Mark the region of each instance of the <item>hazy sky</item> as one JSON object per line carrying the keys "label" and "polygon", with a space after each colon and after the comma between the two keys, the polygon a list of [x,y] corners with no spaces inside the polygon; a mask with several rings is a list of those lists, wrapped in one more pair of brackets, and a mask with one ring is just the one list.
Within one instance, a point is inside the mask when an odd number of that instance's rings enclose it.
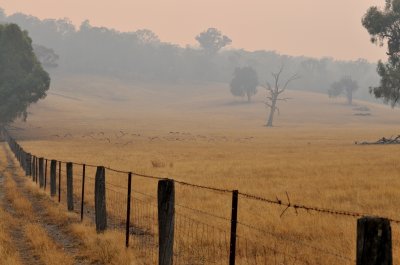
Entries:
{"label": "hazy sky", "polygon": [[209,27],[216,27],[233,40],[233,47],[251,50],[265,49],[291,55],[305,55],[315,57],[329,56],[339,59],[350,59],[365,58],[373,62],[381,58],[385,58],[385,50],[370,43],[368,34],[361,24],[361,18],[369,6],[373,5],[384,6],[384,0],[210,0],[50,0],[0,0],[0,7],[4,8],[8,15],[17,12],[31,14],[40,18],[70,18],[74,24],[79,25],[84,19],[89,19],[92,25],[110,27],[123,31],[130,31],[142,28],[147,28],[152,30],[164,41],[175,43],[182,45],[195,44],[194,36]]}

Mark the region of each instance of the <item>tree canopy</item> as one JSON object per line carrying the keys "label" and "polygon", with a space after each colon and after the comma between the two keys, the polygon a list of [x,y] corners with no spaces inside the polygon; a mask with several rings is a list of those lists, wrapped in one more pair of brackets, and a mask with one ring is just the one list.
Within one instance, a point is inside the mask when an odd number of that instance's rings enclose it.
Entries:
{"label": "tree canopy", "polygon": [[0,126],[11,122],[19,117],[26,119],[27,115],[27,109],[29,105],[45,97],[50,84],[50,78],[47,72],[43,70],[33,51],[32,42],[26,31],[23,31],[15,24],[0,25]]}
{"label": "tree canopy", "polygon": [[247,96],[247,101],[249,102],[251,101],[251,97],[257,93],[257,86],[259,85],[257,72],[251,67],[242,67],[244,68],[237,67],[234,72],[234,76],[230,84],[230,90],[232,94],[232,95],[242,97]]}
{"label": "tree canopy", "polygon": [[370,88],[370,92],[377,98],[383,99],[385,103],[390,103],[393,107],[397,104],[399,104],[400,94],[400,0],[386,0],[385,8],[382,10],[375,6],[369,8],[362,20],[362,24],[367,30],[371,36],[371,42],[382,46],[387,42],[387,49],[388,61],[385,63],[381,61],[378,62],[377,71],[381,78],[379,86],[373,87]]}
{"label": "tree canopy", "polygon": [[219,50],[228,45],[232,43],[232,40],[228,37],[224,35],[222,35],[221,31],[215,28],[208,28],[206,31],[202,32],[194,38],[199,42],[199,43],[202,48],[203,48],[205,52],[211,55],[216,54]]}
{"label": "tree canopy", "polygon": [[350,105],[352,104],[353,94],[358,88],[358,83],[349,76],[345,76],[340,79],[340,80],[335,82],[331,84],[331,86],[328,91],[329,98],[330,97],[337,97],[341,95],[345,95],[348,101],[349,106]]}

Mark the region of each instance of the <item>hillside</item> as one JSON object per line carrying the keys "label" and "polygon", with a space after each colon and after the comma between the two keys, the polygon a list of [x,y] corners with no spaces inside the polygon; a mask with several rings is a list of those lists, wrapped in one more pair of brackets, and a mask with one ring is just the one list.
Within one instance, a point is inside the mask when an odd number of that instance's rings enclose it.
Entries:
{"label": "hillside", "polygon": [[[11,131],[25,149],[40,157],[109,167],[141,174],[170,178],[189,183],[243,192],[269,199],[346,211],[353,211],[400,219],[395,201],[400,200],[398,191],[400,187],[398,166],[400,153],[397,145],[383,146],[356,146],[353,141],[372,140],[399,134],[398,118],[400,110],[383,105],[359,101],[353,106],[347,106],[344,99],[331,100],[324,94],[288,90],[286,96],[292,99],[282,103],[273,128],[266,128],[263,123],[267,114],[263,101],[262,88],[251,104],[232,98],[226,84],[186,86],[130,85],[121,81],[88,76],[70,76],[63,78],[55,78],[48,97],[30,108],[30,115],[26,123],[15,123],[16,129]],[[355,218],[298,211],[247,199],[242,197],[240,201],[239,219],[243,225],[239,225],[239,234],[247,238],[239,244],[240,251],[247,251],[247,243],[255,254],[256,262],[277,260],[284,264],[292,264],[291,253],[306,260],[310,264],[353,264],[355,245]],[[225,239],[229,223],[212,216],[219,216],[224,220],[230,220],[230,196],[180,185],[176,191],[177,208],[177,216],[190,216],[190,221],[179,221],[182,226],[178,233],[182,240],[177,242],[178,247],[189,246],[182,255],[203,259],[202,249],[209,250],[200,239],[206,233],[212,238],[212,244]],[[107,203],[117,214],[123,212],[120,207],[124,205],[126,178],[124,174],[107,171],[109,193],[113,194]],[[133,177],[138,200],[151,204],[156,196],[157,182],[151,179]],[[155,229],[156,221],[149,216],[153,208],[146,206],[134,214],[133,220],[149,219],[149,229]],[[224,232],[206,232],[189,236],[185,234],[200,222]],[[226,264],[226,250],[219,245],[221,251],[211,256]],[[257,252],[273,244],[275,253],[265,253],[257,259]],[[399,228],[393,225],[394,245],[398,245]],[[249,224],[269,233],[258,234],[259,230],[249,229]],[[95,172],[92,168],[87,174],[93,179]],[[325,253],[335,253],[345,257],[346,263],[336,255]],[[115,195],[115,186],[120,190],[120,195]],[[323,252],[314,252],[322,246]],[[198,252],[191,254],[191,248]],[[81,174],[78,166],[77,177]],[[248,255],[238,254],[247,259]],[[393,253],[399,253],[396,247]]]}
{"label": "hillside", "polygon": [[[102,121],[112,122],[127,121],[126,125],[120,128],[130,127],[133,121],[135,130],[147,129],[159,131],[180,130],[197,130],[228,131],[233,134],[248,131],[268,132],[263,126],[268,113],[264,105],[265,90],[259,86],[259,92],[250,104],[239,98],[235,98],[231,95],[227,84],[188,85],[133,85],[117,80],[88,76],[68,76],[66,77],[56,77],[46,99],[38,104],[31,107],[28,123],[21,126],[37,127],[40,122],[51,122],[51,128],[56,129],[58,124],[61,130],[69,127],[70,123],[80,124],[82,130],[89,121],[89,127],[105,127]],[[288,90],[285,96],[291,98],[286,102],[281,102],[279,107],[280,113],[276,115],[275,124],[276,128],[300,128],[305,129],[316,126],[322,129],[333,127],[337,128],[378,125],[380,126],[397,124],[400,110],[384,105],[361,101],[355,101],[354,106],[346,106],[344,98],[330,99],[324,94],[309,92]]]}

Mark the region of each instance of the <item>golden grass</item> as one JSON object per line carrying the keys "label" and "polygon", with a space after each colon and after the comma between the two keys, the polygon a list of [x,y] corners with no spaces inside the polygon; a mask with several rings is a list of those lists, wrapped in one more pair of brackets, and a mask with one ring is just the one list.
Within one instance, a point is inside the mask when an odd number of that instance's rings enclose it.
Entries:
{"label": "golden grass", "polygon": [[[4,202],[0,206],[0,217],[1,215],[0,222],[0,260],[6,264],[14,265],[18,265],[22,264],[20,259],[19,254],[16,248],[13,244],[12,238],[10,232],[11,225],[15,223],[11,215],[6,212],[3,208],[4,206]],[[0,168],[3,169],[7,166],[5,159],[0,159]],[[0,199],[4,200],[4,187],[0,187]],[[0,185],[4,185],[4,180],[2,176],[0,176]]]}
{"label": "golden grass", "polygon": [[27,199],[18,192],[17,187],[15,182],[12,178],[9,173],[4,174],[6,177],[4,183],[4,187],[7,191],[5,195],[5,198],[12,204],[19,214],[25,217],[26,218],[30,219],[34,216],[33,212],[32,205]]}
{"label": "golden grass", "polygon": [[107,231],[102,234],[96,234],[95,229],[91,223],[85,222],[82,224],[75,224],[71,226],[71,232],[80,237],[85,243],[87,250],[88,255],[102,264],[118,265],[119,264],[125,265],[136,264],[143,264],[134,255],[135,251],[131,249],[127,250],[123,244],[120,243],[124,241],[124,234],[114,231]]}
{"label": "golden grass", "polygon": [[0,217],[1,215],[0,222],[0,260],[5,264],[14,265],[18,265],[22,264],[20,260],[18,251],[12,243],[12,241],[9,233],[11,224],[15,223],[12,217],[0,207]]}
{"label": "golden grass", "polygon": [[[37,217],[34,212],[31,203],[20,191],[11,175],[10,171],[8,171],[4,175],[5,179],[4,187],[6,191],[5,196],[8,202],[12,204],[14,210],[16,210],[17,215],[24,218],[16,220],[14,217],[13,225],[18,225],[23,227],[23,233],[30,242],[30,244],[35,250],[35,251],[40,257],[44,264],[74,264],[73,258],[67,254],[50,238],[45,229],[41,226],[40,222],[35,222]],[[33,223],[25,223],[24,220],[29,220]],[[23,177],[20,174],[18,177]]]}
{"label": "golden grass", "polygon": [[55,244],[44,229],[36,224],[26,224],[24,228],[25,234],[30,241],[33,247],[37,250],[40,255],[41,260],[46,264],[50,265],[51,264],[63,264],[67,265],[74,264],[74,259],[63,251],[60,247]]}
{"label": "golden grass", "polygon": [[[44,207],[46,217],[53,222],[63,227],[64,232],[69,233],[81,241],[84,245],[80,251],[93,262],[99,262],[102,264],[117,265],[115,264],[127,265],[142,264],[137,259],[133,259],[133,255],[136,251],[127,250],[121,242],[124,241],[124,236],[121,232],[113,231],[108,231],[102,234],[97,234],[94,225],[86,219],[81,223],[78,216],[74,213],[66,211],[64,204],[56,204],[46,198],[43,198],[42,203]],[[27,182],[26,185],[30,192],[39,196],[47,197],[49,195],[37,186],[34,182]]]}
{"label": "golden grass", "polygon": [[[325,95],[302,92],[289,91],[288,96],[294,98],[291,103],[282,105],[281,115],[276,117],[276,128],[266,128],[262,126],[266,115],[260,95],[253,104],[229,103],[222,86],[209,87],[186,94],[183,89],[131,88],[121,83],[116,86],[126,93],[126,101],[114,102],[102,98],[94,100],[85,94],[77,94],[67,89],[59,90],[65,94],[80,97],[80,102],[51,95],[43,104],[30,109],[34,114],[26,124],[16,124],[27,130],[14,133],[22,139],[21,144],[32,153],[49,158],[109,166],[119,169],[174,178],[192,183],[229,189],[234,189],[272,199],[277,198],[287,202],[286,192],[291,202],[343,210],[357,211],[400,219],[396,202],[400,201],[400,183],[399,179],[400,151],[399,146],[364,146],[354,145],[354,141],[371,140],[398,134],[397,122],[400,112],[384,106],[363,102],[355,102],[360,106],[368,106],[373,116],[354,116],[356,111],[351,107],[329,101]],[[239,221],[272,232],[275,236],[264,236],[239,224],[239,232],[245,239],[239,240],[241,262],[263,262],[254,252],[263,253],[263,249],[251,248],[251,241],[288,253],[322,264],[346,264],[299,243],[315,246],[355,259],[355,218],[330,216],[299,211],[288,210],[281,216],[284,208],[240,198],[239,205]],[[230,219],[230,194],[220,194],[177,185],[176,203],[211,213]],[[228,223],[178,208],[177,212],[228,231]],[[157,182],[134,177],[134,189],[155,196]],[[398,225],[393,224],[393,231],[395,264],[399,263],[400,241]],[[126,186],[126,176],[109,173],[108,179]],[[169,103],[171,90],[183,93],[177,102]],[[181,241],[187,243],[189,236],[185,234],[189,228],[179,232]],[[273,263],[275,254],[265,250]],[[69,85],[78,86],[78,82],[70,81]],[[219,235],[216,231],[208,231],[205,233]],[[94,171],[88,171],[89,176],[94,176]],[[96,83],[101,89],[106,90],[100,83]],[[284,265],[292,262],[280,260]],[[188,224],[181,222],[182,228]]]}

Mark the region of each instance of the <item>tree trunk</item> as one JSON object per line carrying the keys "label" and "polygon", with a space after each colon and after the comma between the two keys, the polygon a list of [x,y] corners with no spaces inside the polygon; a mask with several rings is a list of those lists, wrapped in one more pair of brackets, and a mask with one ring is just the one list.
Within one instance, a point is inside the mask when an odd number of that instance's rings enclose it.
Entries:
{"label": "tree trunk", "polygon": [[0,121],[0,141],[5,141],[5,137],[3,133],[4,133],[4,123],[3,125]]}
{"label": "tree trunk", "polygon": [[353,96],[351,91],[349,91],[348,94],[347,99],[348,97],[348,104],[351,105],[352,105],[352,96]]}
{"label": "tree trunk", "polygon": [[247,102],[250,103],[251,101],[251,96],[249,92],[247,94],[246,92],[247,98]]}
{"label": "tree trunk", "polygon": [[266,126],[268,127],[272,127],[273,125],[273,120],[276,107],[276,99],[277,98],[273,97],[271,106],[268,120]]}

